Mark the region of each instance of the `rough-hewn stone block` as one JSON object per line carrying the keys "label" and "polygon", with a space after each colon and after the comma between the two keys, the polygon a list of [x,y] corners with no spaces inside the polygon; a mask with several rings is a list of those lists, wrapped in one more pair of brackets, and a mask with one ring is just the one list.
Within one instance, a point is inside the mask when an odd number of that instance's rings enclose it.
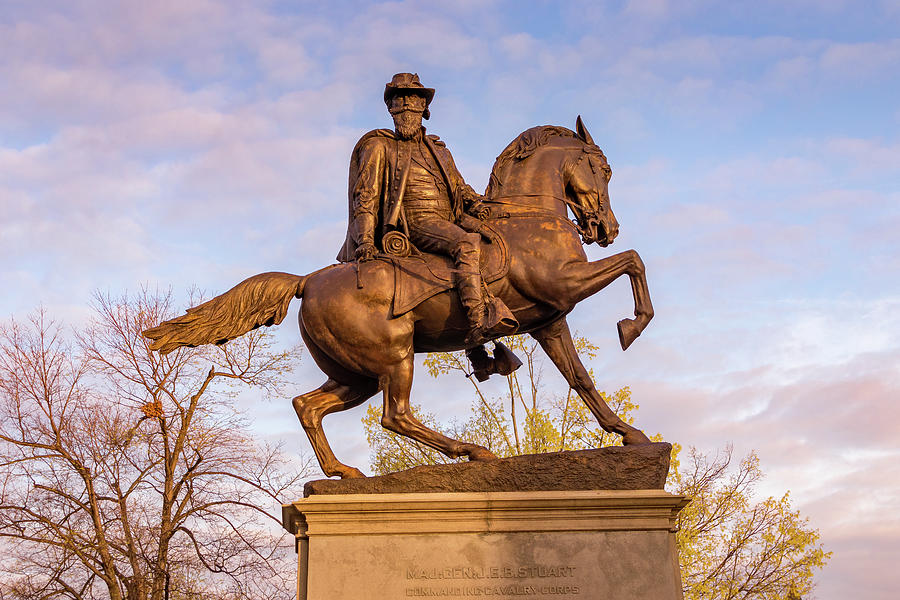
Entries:
{"label": "rough-hewn stone block", "polygon": [[409,493],[452,492],[572,491],[577,490],[640,490],[663,489],[668,471],[671,448],[669,443],[654,443],[645,445],[517,456],[495,461],[481,461],[419,467],[387,475],[358,479],[332,480],[326,479],[307,482],[304,495]]}

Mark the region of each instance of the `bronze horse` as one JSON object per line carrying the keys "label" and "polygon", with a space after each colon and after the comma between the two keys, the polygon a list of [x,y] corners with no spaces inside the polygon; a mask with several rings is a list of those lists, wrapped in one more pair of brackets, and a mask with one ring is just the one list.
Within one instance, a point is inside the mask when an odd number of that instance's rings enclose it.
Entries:
{"label": "bronze horse", "polygon": [[[188,313],[145,332],[154,341],[152,348],[164,353],[183,346],[226,342],[256,327],[281,323],[292,298],[303,298],[299,317],[300,333],[313,358],[329,378],[320,388],[293,398],[293,405],[326,476],[362,477],[360,470],[337,461],[320,426],[325,415],[356,407],[382,389],[384,402],[382,426],[435,448],[450,457],[466,456],[471,460],[490,460],[496,457],[485,448],[446,437],[424,426],[411,413],[409,403],[415,352],[458,350],[464,348],[468,322],[454,290],[437,294],[401,316],[391,316],[394,276],[391,262],[380,260],[334,265],[305,276],[276,273],[258,274]],[[507,276],[490,285],[491,292],[503,300],[521,324],[518,333],[531,333],[605,429],[622,435],[625,444],[649,443],[648,437],[616,416],[598,393],[577,354],[565,317],[576,305],[626,273],[631,279],[636,317],[618,322],[620,342],[625,350],[654,316],[642,262],[637,252],[630,250],[590,263],[582,248],[582,242],[608,246],[618,234],[618,224],[609,206],[608,183],[612,173],[605,157],[578,118],[576,132],[560,127],[536,127],[523,132],[497,157],[485,197],[492,210],[490,226],[505,238],[511,262]],[[567,218],[570,207],[578,223]]]}

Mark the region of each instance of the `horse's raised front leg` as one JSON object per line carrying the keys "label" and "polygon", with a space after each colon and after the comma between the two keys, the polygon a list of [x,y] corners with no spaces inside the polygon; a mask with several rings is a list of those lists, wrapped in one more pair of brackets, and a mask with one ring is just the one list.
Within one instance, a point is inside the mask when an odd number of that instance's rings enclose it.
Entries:
{"label": "horse's raised front leg", "polygon": [[344,385],[330,379],[318,389],[293,398],[293,406],[309,439],[324,474],[329,477],[338,475],[342,478],[366,477],[359,469],[344,464],[337,460],[328,442],[321,426],[322,420],[327,414],[352,408],[364,402],[378,391],[378,383],[374,379],[369,383],[362,383],[352,387]]}
{"label": "horse's raised front leg", "polygon": [[579,358],[565,317],[548,326],[530,334],[537,339],[544,350],[560,371],[570,386],[576,391],[592,412],[604,430],[622,435],[624,445],[651,443],[644,433],[623,421],[608,406],[596,389],[590,376]]}
{"label": "horse's raised front leg", "polygon": [[428,428],[415,418],[410,409],[409,401],[413,372],[413,356],[411,355],[393,367],[389,374],[382,377],[382,383],[384,391],[384,407],[381,423],[387,429],[420,442],[441,452],[451,458],[455,458],[465,455],[471,460],[493,460],[497,458],[493,453],[481,446],[452,439]]}
{"label": "horse's raised front leg", "polygon": [[644,264],[636,251],[630,250],[594,262],[569,262],[562,270],[561,276],[556,281],[563,286],[562,298],[571,306],[603,289],[623,274],[627,274],[630,278],[634,301],[634,319],[624,319],[618,322],[618,331],[621,345],[624,351],[642,332],[654,315],[646,279]]}

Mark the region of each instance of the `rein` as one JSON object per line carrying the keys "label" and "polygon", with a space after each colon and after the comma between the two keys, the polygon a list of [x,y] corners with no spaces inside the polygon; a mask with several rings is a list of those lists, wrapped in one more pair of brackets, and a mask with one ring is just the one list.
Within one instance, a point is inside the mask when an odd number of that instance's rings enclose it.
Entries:
{"label": "rein", "polygon": [[490,218],[536,217],[550,216],[560,220],[572,227],[580,235],[584,238],[584,232],[576,220],[572,219],[548,209],[542,207],[523,205],[509,200],[514,199],[544,197],[552,198],[572,207],[582,209],[579,205],[567,199],[556,196],[544,194],[519,194],[515,195],[507,195],[486,199],[484,204],[497,204],[512,207],[520,210],[517,214],[504,213],[503,215],[493,216]]}
{"label": "rein", "polygon": [[[536,216],[549,215],[562,220],[573,227],[581,236],[584,243],[591,243],[596,241],[589,230],[599,222],[599,216],[596,210],[585,207],[564,197],[548,194],[512,194],[501,195],[485,200],[487,204],[493,203],[523,209],[517,214],[511,215],[507,213],[500,218],[508,218],[512,216]],[[561,215],[551,210],[538,206],[523,205],[512,200],[526,200],[530,198],[550,198],[558,201],[572,209],[577,218],[569,219],[567,215]],[[601,187],[597,183],[598,169],[593,160],[594,148],[602,158],[602,151],[591,143],[590,147],[586,143],[582,148],[577,159],[572,162],[571,166],[566,167],[564,162],[563,168],[567,171],[575,169],[586,157],[597,188]],[[609,181],[609,164],[604,164],[600,169]],[[499,178],[492,171],[491,178],[496,181],[498,188],[503,185]]]}
{"label": "rein", "polygon": [[[512,198],[518,198],[545,197],[554,199],[580,211],[585,210],[580,205],[564,197],[546,194],[518,194],[514,195],[502,195],[485,201],[489,203],[494,202],[500,204],[513,205],[522,206],[511,202],[504,202],[503,199]],[[548,212],[553,212],[539,207],[528,207],[531,208],[536,208]]]}

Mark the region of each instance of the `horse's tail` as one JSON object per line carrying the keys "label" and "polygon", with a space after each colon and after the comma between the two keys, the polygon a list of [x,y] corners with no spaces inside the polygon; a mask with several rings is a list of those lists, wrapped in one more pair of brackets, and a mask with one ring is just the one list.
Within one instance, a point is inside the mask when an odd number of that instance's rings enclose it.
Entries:
{"label": "horse's tail", "polygon": [[261,326],[279,325],[286,315],[290,303],[293,298],[301,298],[306,282],[310,275],[302,276],[279,272],[267,272],[250,277],[223,294],[195,307],[188,309],[185,315],[166,321],[155,327],[144,331],[142,335],[153,340],[151,349],[166,354],[182,346],[194,347],[206,344],[222,344]]}

